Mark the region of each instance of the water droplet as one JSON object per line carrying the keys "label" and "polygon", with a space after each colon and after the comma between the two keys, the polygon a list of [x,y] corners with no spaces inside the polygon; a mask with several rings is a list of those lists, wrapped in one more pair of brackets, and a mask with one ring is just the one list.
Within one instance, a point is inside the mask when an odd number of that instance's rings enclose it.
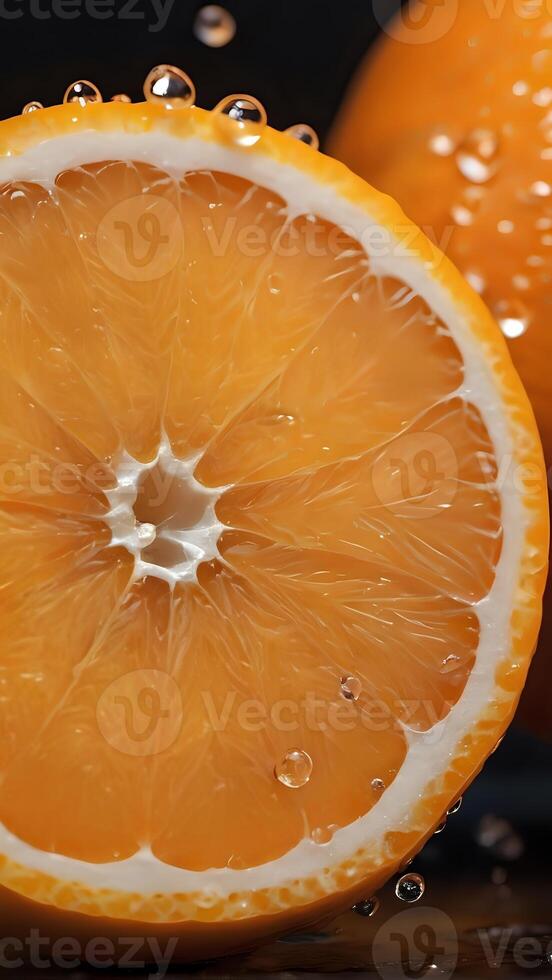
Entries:
{"label": "water droplet", "polygon": [[140,546],[144,548],[152,544],[156,537],[156,528],[154,524],[137,522],[136,531]]}
{"label": "water droplet", "polygon": [[310,835],[313,842],[318,845],[328,844],[333,838],[337,825],[332,824],[327,826],[314,828]]}
{"label": "water droplet", "polygon": [[441,833],[445,830],[446,826],[446,819],[445,819],[440,823],[439,823],[434,832],[434,835],[437,835]]}
{"label": "water droplet", "polygon": [[253,97],[246,95],[231,95],[220,101],[215,108],[213,112],[218,112],[228,116],[235,121],[242,123],[247,122],[265,125],[267,121],[267,117],[265,109],[259,101]]}
{"label": "water droplet", "polygon": [[267,284],[270,294],[276,295],[280,294],[283,284],[283,280],[281,276],[277,274],[270,274],[267,279]]}
{"label": "water droplet", "polygon": [[486,287],[486,282],[484,278],[480,273],[473,271],[468,270],[465,274],[465,278],[475,291],[482,295]]}
{"label": "water droplet", "polygon": [[379,793],[383,792],[386,788],[385,782],[381,778],[377,778],[372,779],[371,783],[371,787],[373,791]]}
{"label": "water droplet", "polygon": [[352,675],[347,675],[342,677],[340,684],[341,695],[348,700],[357,701],[362,691],[362,683],[358,678]]}
{"label": "water droplet", "polygon": [[479,128],[471,131],[461,144],[456,155],[456,163],[459,170],[464,177],[472,183],[479,184],[487,182],[494,174],[497,168],[496,158],[498,151],[498,138],[492,130]]}
{"label": "water droplet", "polygon": [[502,234],[509,234],[513,232],[515,227],[514,223],[510,220],[503,219],[505,220],[500,220],[497,224],[497,230]]}
{"label": "water droplet", "polygon": [[126,94],[122,93],[119,93],[112,96],[111,101],[114,102],[118,102],[128,104],[132,102],[131,98]]}
{"label": "water droplet", "polygon": [[545,108],[549,106],[552,102],[552,87],[544,87],[533,94],[532,99],[533,103],[538,106]]}
{"label": "water droplet", "polygon": [[461,795],[456,802],[447,810],[447,816],[455,815],[460,809],[462,805],[463,799]]}
{"label": "water droplet", "polygon": [[279,782],[290,788],[302,788],[310,779],[313,768],[313,763],[311,758],[308,753],[303,750],[294,748],[287,751],[283,758],[275,767],[274,773]]}
{"label": "water droplet", "polygon": [[530,279],[525,275],[517,274],[512,277],[512,284],[514,288],[521,291],[527,291],[530,287]]}
{"label": "water droplet", "polygon": [[444,157],[452,155],[456,147],[455,141],[447,134],[443,132],[433,134],[429,141],[429,147],[432,152],[439,156]]}
{"label": "water droplet", "polygon": [[542,180],[537,180],[531,185],[530,189],[530,193],[533,197],[540,198],[546,198],[552,194],[552,189],[551,185],[547,182]]}
{"label": "water droplet", "polygon": [[194,22],[193,31],[196,38],[204,44],[212,48],[220,48],[231,42],[236,33],[236,22],[233,16],[222,6],[209,4],[203,7],[198,12]]}
{"label": "water droplet", "polygon": [[517,300],[502,300],[495,304],[493,311],[498,321],[500,328],[505,336],[512,339],[521,336],[527,329],[529,322],[529,314],[524,304]]}
{"label": "water droplet", "polygon": [[295,415],[278,412],[267,416],[259,420],[260,424],[269,425],[280,425],[282,424],[291,425],[295,423],[296,419]]}
{"label": "water droplet", "polygon": [[458,655],[451,653],[444,658],[441,665],[441,673],[447,673],[455,669],[460,661],[460,657]]}
{"label": "water droplet", "polygon": [[422,876],[414,873],[409,873],[402,876],[397,882],[395,889],[395,894],[399,899],[408,903],[413,903],[419,900],[423,895],[425,891],[425,882]]}
{"label": "water droplet", "polygon": [[527,94],[529,90],[529,86],[524,80],[519,80],[514,83],[512,87],[512,91],[514,95],[520,97]]}
{"label": "water droplet", "polygon": [[352,911],[363,917],[371,917],[376,913],[380,906],[380,902],[376,895],[371,897],[372,898],[362,900],[352,906]]}
{"label": "water droplet", "polygon": [[502,885],[506,883],[508,875],[506,870],[504,867],[496,866],[492,869],[491,876],[491,880],[493,884],[498,885]]}
{"label": "water droplet", "polygon": [[22,114],[27,114],[38,110],[44,108],[42,103],[38,101],[31,101],[24,106],[22,110]]}
{"label": "water droplet", "polygon": [[287,129],[285,131],[289,136],[302,142],[316,150],[319,148],[319,139],[315,130],[307,124],[300,123],[291,126]]}
{"label": "water droplet", "polygon": [[146,100],[150,102],[164,105],[168,109],[176,109],[189,107],[194,103],[196,95],[195,87],[189,76],[179,68],[169,65],[160,65],[153,68],[148,74],[144,83],[143,89]]}
{"label": "water droplet", "polygon": [[476,833],[476,841],[480,846],[489,850],[499,858],[512,861],[518,860],[523,854],[525,850],[525,843],[508,821],[487,813],[480,821]]}
{"label": "water droplet", "polygon": [[472,224],[474,219],[474,215],[470,209],[462,205],[453,205],[450,210],[451,215],[456,224],[466,227]]}
{"label": "water droplet", "polygon": [[92,82],[85,80],[79,80],[69,86],[66,91],[63,100],[64,104],[71,103],[77,103],[83,107],[90,103],[103,102],[102,97],[98,88]]}

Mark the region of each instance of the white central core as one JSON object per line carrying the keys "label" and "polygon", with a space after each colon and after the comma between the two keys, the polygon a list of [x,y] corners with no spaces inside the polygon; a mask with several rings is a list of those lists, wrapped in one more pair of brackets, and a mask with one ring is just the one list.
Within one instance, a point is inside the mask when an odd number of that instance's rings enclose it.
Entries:
{"label": "white central core", "polygon": [[114,465],[117,486],[106,492],[110,507],[105,519],[111,530],[111,546],[124,546],[135,559],[133,578],[137,580],[151,575],[168,582],[172,589],[179,582],[196,582],[198,565],[219,556],[218,540],[225,527],[218,519],[215,512],[215,504],[227,487],[207,488],[196,480],[194,473],[201,453],[182,461],[174,456],[168,440],[165,436],[153,461],[144,464],[123,451]]}

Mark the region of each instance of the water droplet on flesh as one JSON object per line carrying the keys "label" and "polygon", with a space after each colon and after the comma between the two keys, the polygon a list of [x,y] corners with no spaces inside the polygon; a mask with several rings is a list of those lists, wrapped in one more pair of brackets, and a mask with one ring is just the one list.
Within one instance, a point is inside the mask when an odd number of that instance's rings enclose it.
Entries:
{"label": "water droplet on flesh", "polygon": [[283,285],[283,281],[281,276],[277,274],[270,274],[267,279],[267,284],[269,291],[272,295],[276,295],[280,294]]}
{"label": "water droplet on flesh", "polygon": [[319,139],[315,130],[307,124],[300,123],[291,126],[287,129],[285,131],[289,136],[302,142],[316,150],[319,148]]}
{"label": "water droplet on flesh", "polygon": [[79,80],[69,86],[64,95],[63,101],[65,104],[70,103],[77,103],[82,106],[103,101],[99,89],[92,83],[86,80]]}
{"label": "water droplet on flesh", "polygon": [[363,917],[371,917],[376,913],[380,906],[380,902],[376,895],[371,897],[372,898],[362,900],[352,906],[352,911]]}
{"label": "water droplet on flesh", "polygon": [[232,41],[236,33],[236,22],[233,16],[222,6],[209,4],[203,7],[198,12],[194,22],[193,31],[196,38],[208,47],[217,48],[223,47]]}
{"label": "water droplet on flesh", "polygon": [[348,700],[357,701],[362,691],[362,684],[359,679],[352,675],[347,675],[342,677],[340,685],[341,694]]}
{"label": "water droplet on flesh", "polygon": [[177,67],[169,65],[160,65],[153,68],[147,76],[143,87],[144,95],[147,101],[163,105],[168,109],[176,109],[189,107],[194,103],[196,94],[195,87],[192,81],[187,74]]}
{"label": "water droplet on flesh", "polygon": [[437,826],[434,832],[434,835],[437,835],[441,833],[445,830],[446,826],[446,819],[445,819]]}
{"label": "water droplet on flesh", "polygon": [[213,111],[221,113],[238,122],[248,122],[263,125],[267,123],[267,117],[265,109],[259,101],[252,96],[244,95],[231,95],[220,101]]}
{"label": "water droplet on flesh", "polygon": [[452,653],[443,659],[441,667],[441,673],[447,673],[455,669],[460,661],[460,657],[457,655]]}
{"label": "water droplet on flesh", "polygon": [[417,902],[423,895],[425,891],[425,882],[422,876],[414,873],[409,873],[402,876],[396,883],[395,892],[396,896],[402,901],[409,903]]}
{"label": "water droplet on flesh", "polygon": [[456,164],[462,175],[469,181],[475,184],[481,184],[486,182],[495,174],[497,167],[496,157],[498,152],[498,138],[492,130],[484,129],[473,129],[462,143],[456,155]]}
{"label": "water droplet on flesh", "polygon": [[112,96],[111,101],[114,102],[118,102],[126,104],[130,104],[132,101],[128,95],[124,93],[119,93]]}
{"label": "water droplet on flesh", "polygon": [[43,104],[38,101],[31,101],[24,106],[22,110],[22,114],[27,114],[38,110],[43,108]]}
{"label": "water droplet on flesh", "polygon": [[300,749],[289,749],[280,762],[275,766],[274,773],[279,782],[285,786],[293,789],[302,787],[307,784],[310,779],[313,768],[313,763],[311,758],[308,753]]}
{"label": "water droplet on flesh", "polygon": [[381,778],[377,778],[372,779],[371,783],[371,787],[373,791],[379,793],[383,792],[386,788],[385,782]]}

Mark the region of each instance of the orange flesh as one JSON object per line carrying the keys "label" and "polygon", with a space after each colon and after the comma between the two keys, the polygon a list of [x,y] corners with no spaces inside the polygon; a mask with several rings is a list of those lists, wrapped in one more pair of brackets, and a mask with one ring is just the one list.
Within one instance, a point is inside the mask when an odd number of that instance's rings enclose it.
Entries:
{"label": "orange flesh", "polygon": [[[0,444],[0,594],[2,629],[0,661],[0,819],[12,832],[40,848],[96,862],[125,858],[147,843],[162,860],[191,869],[250,866],[281,856],[307,834],[321,840],[370,809],[397,773],[407,749],[402,725],[424,731],[445,715],[463,691],[478,644],[478,620],[470,606],[489,590],[500,551],[501,529],[492,447],[478,411],[454,394],[463,379],[462,359],[446,328],[399,281],[375,279],[358,244],[317,218],[288,220],[280,198],[239,178],[196,172],[178,182],[150,166],[108,163],[61,174],[53,194],[31,183],[4,186],[1,199]],[[197,584],[169,585],[153,577],[131,584],[133,557],[123,548],[111,548],[105,516],[120,449],[144,461],[154,459],[163,430],[180,459],[202,452],[195,477],[209,487],[228,486],[217,503],[217,516],[227,527],[219,542],[220,558],[200,566]],[[152,280],[133,275],[121,223],[132,223],[135,197],[148,193],[172,251],[168,268]],[[283,786],[273,769],[290,748],[300,748],[313,758],[312,778],[298,790]],[[143,670],[164,678],[161,701],[172,708],[157,742],[146,741],[153,701],[143,701]],[[171,516],[145,480],[134,513],[154,524]],[[109,731],[129,709],[128,744],[114,745]],[[345,699],[339,683],[347,675],[361,682],[359,700]],[[195,499],[181,498],[193,524]]]}

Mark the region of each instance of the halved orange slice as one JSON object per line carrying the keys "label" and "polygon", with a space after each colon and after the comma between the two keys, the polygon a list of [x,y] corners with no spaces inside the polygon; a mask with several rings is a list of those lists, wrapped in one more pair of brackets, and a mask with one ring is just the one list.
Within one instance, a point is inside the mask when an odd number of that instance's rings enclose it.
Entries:
{"label": "halved orange slice", "polygon": [[0,878],[6,889],[70,912],[222,930],[228,944],[311,919],[369,894],[420,848],[496,744],[514,711],[537,635],[547,553],[546,487],[540,447],[532,414],[498,331],[484,306],[449,263],[404,216],[396,205],[334,162],[284,134],[201,110],[115,104],[55,107],[0,124],[1,613]]}

